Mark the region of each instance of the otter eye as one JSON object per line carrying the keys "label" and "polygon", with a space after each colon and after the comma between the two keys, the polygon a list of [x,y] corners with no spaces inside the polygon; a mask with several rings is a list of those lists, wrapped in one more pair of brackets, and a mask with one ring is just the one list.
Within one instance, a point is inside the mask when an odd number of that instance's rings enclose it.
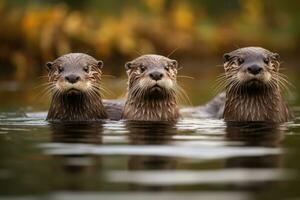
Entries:
{"label": "otter eye", "polygon": [[237,61],[239,65],[243,64],[244,63],[244,59],[242,58],[238,58]]}
{"label": "otter eye", "polygon": [[166,66],[164,67],[166,71],[169,71],[170,69],[170,67],[168,66]]}
{"label": "otter eye", "polygon": [[61,66],[58,67],[58,72],[61,73],[63,72],[64,68]]}
{"label": "otter eye", "polygon": [[269,58],[264,58],[263,60],[265,64],[269,64],[269,60],[270,62]]}
{"label": "otter eye", "polygon": [[83,69],[87,74],[89,71],[89,67],[88,66],[84,66]]}
{"label": "otter eye", "polygon": [[143,65],[142,65],[139,67],[141,72],[142,74],[146,69],[147,68]]}

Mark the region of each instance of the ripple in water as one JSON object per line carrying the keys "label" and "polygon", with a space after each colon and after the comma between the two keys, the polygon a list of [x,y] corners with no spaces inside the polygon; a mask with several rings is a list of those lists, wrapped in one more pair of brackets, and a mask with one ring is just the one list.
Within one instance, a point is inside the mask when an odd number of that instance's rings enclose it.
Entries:
{"label": "ripple in water", "polygon": [[[49,198],[58,199],[65,198],[78,199],[82,198],[91,199],[98,197],[108,197],[116,199],[138,199],[139,193],[131,193],[138,190],[145,199],[152,197],[164,199],[178,199],[184,193],[186,198],[204,197],[208,199],[251,199],[257,189],[261,191],[267,191],[271,183],[288,182],[294,173],[292,169],[286,170],[285,166],[282,161],[289,149],[282,146],[283,139],[291,133],[290,128],[297,132],[298,124],[294,123],[283,126],[259,123],[226,123],[221,120],[201,119],[182,119],[176,124],[164,123],[102,120],[98,122],[84,123],[49,123],[45,121],[46,112],[34,112],[32,113],[0,113],[0,150],[5,165],[1,166],[0,171],[9,172],[10,176],[0,176],[0,180],[3,186],[0,193],[9,195],[16,194],[27,195],[28,191],[38,194],[47,194]],[[122,191],[123,195],[114,194],[110,191]],[[162,196],[157,196],[153,191],[162,191]],[[43,177],[47,177],[52,181],[45,181]]]}

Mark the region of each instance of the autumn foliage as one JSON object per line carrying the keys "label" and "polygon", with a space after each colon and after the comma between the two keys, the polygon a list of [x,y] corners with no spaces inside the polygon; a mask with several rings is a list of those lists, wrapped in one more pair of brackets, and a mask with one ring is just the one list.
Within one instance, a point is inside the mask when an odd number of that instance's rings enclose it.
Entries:
{"label": "autumn foliage", "polygon": [[[210,1],[156,0],[122,1],[122,5],[115,9],[106,10],[102,5],[111,1],[100,1],[94,5],[89,1],[81,8],[74,8],[71,3],[44,1],[46,3],[31,3],[20,6],[10,5],[8,1],[2,0],[0,4],[1,27],[0,38],[1,45],[0,50],[0,70],[12,72],[15,79],[26,79],[28,75],[41,74],[43,63],[67,52],[84,52],[105,59],[131,58],[143,53],[160,53],[166,55],[175,49],[179,49],[178,56],[193,57],[199,57],[210,56],[222,52],[226,49],[233,49],[237,47],[251,44],[264,46],[285,51],[292,51],[298,48],[299,16],[290,4],[274,1],[249,0],[231,1]],[[296,0],[293,4],[299,4]]]}

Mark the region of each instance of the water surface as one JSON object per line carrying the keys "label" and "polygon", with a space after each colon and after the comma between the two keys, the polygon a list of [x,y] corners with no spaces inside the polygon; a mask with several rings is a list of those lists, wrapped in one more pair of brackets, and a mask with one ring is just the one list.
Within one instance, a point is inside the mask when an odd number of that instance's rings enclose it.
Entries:
{"label": "water surface", "polygon": [[0,189],[1,199],[100,199],[184,199],[281,199],[290,197],[299,198],[298,185],[298,172],[300,168],[299,155],[299,135],[300,131],[298,122],[281,125],[256,123],[240,124],[227,124],[220,120],[198,119],[183,119],[176,124],[164,123],[114,121],[106,120],[95,123],[49,123],[45,121],[46,112],[9,113],[2,112],[0,116],[0,152],[1,156],[0,173]]}
{"label": "water surface", "polygon": [[[280,199],[300,199],[299,181],[300,161],[300,126],[299,119],[292,123],[280,125],[268,124],[226,124],[221,120],[197,119],[185,118],[176,124],[115,121],[106,120],[96,123],[61,123],[51,124],[45,121],[50,98],[39,96],[41,88],[35,89],[38,84],[33,82],[26,84],[13,82],[1,83],[0,90],[0,199],[36,199],[55,200],[68,199],[72,200],[81,199],[91,200],[98,199],[120,199],[124,200],[151,199],[159,200],[206,199],[238,200],[249,199],[273,200]],[[180,75],[194,76],[196,79],[179,79],[180,83],[187,93],[194,105],[202,104],[213,97],[212,87],[217,75],[223,69],[195,67],[193,72],[185,71],[186,65]],[[104,84],[108,89],[117,93],[113,98],[117,98],[124,92],[126,80],[104,80]],[[287,99],[291,102],[300,105],[297,97],[299,84]],[[287,72],[293,83],[297,83],[298,68],[296,66],[291,74]],[[299,118],[300,108],[294,106],[295,115]]]}

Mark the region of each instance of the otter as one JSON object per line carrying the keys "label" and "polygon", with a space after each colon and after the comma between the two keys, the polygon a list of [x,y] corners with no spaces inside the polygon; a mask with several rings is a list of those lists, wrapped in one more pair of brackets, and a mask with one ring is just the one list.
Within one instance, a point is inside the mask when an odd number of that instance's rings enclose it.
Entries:
{"label": "otter", "polygon": [[123,119],[149,121],[175,121],[180,117],[177,98],[180,86],[176,82],[178,66],[178,61],[159,55],[150,54],[141,56],[125,64],[126,71],[128,76],[128,85],[127,98],[122,116]]}
{"label": "otter", "polygon": [[274,53],[261,47],[246,47],[224,54],[224,66],[225,72],[222,77],[225,91],[220,93],[212,100],[205,105],[192,108],[187,108],[181,109],[181,114],[185,116],[199,118],[223,118],[227,122],[233,121],[238,122],[242,121],[247,122],[253,121],[255,122],[259,121],[280,123],[290,121],[294,119],[294,117],[283,97],[281,88],[287,86],[283,85],[288,82],[279,71],[280,65],[280,57],[278,53]]}
{"label": "otter", "polygon": [[52,62],[48,62],[46,65],[48,69],[49,87],[53,94],[52,96],[51,103],[46,120],[51,121],[55,120],[72,121],[81,121],[105,119],[108,116],[103,105],[100,89],[100,85],[102,72],[103,62],[83,53],[72,53],[61,56]]}
{"label": "otter", "polygon": [[225,121],[263,121],[279,123],[290,121],[293,117],[283,97],[281,89],[282,84],[286,81],[279,72],[280,64],[280,57],[278,53],[274,53],[266,49],[259,47],[246,47],[224,54],[225,83],[226,97],[223,115]]}

